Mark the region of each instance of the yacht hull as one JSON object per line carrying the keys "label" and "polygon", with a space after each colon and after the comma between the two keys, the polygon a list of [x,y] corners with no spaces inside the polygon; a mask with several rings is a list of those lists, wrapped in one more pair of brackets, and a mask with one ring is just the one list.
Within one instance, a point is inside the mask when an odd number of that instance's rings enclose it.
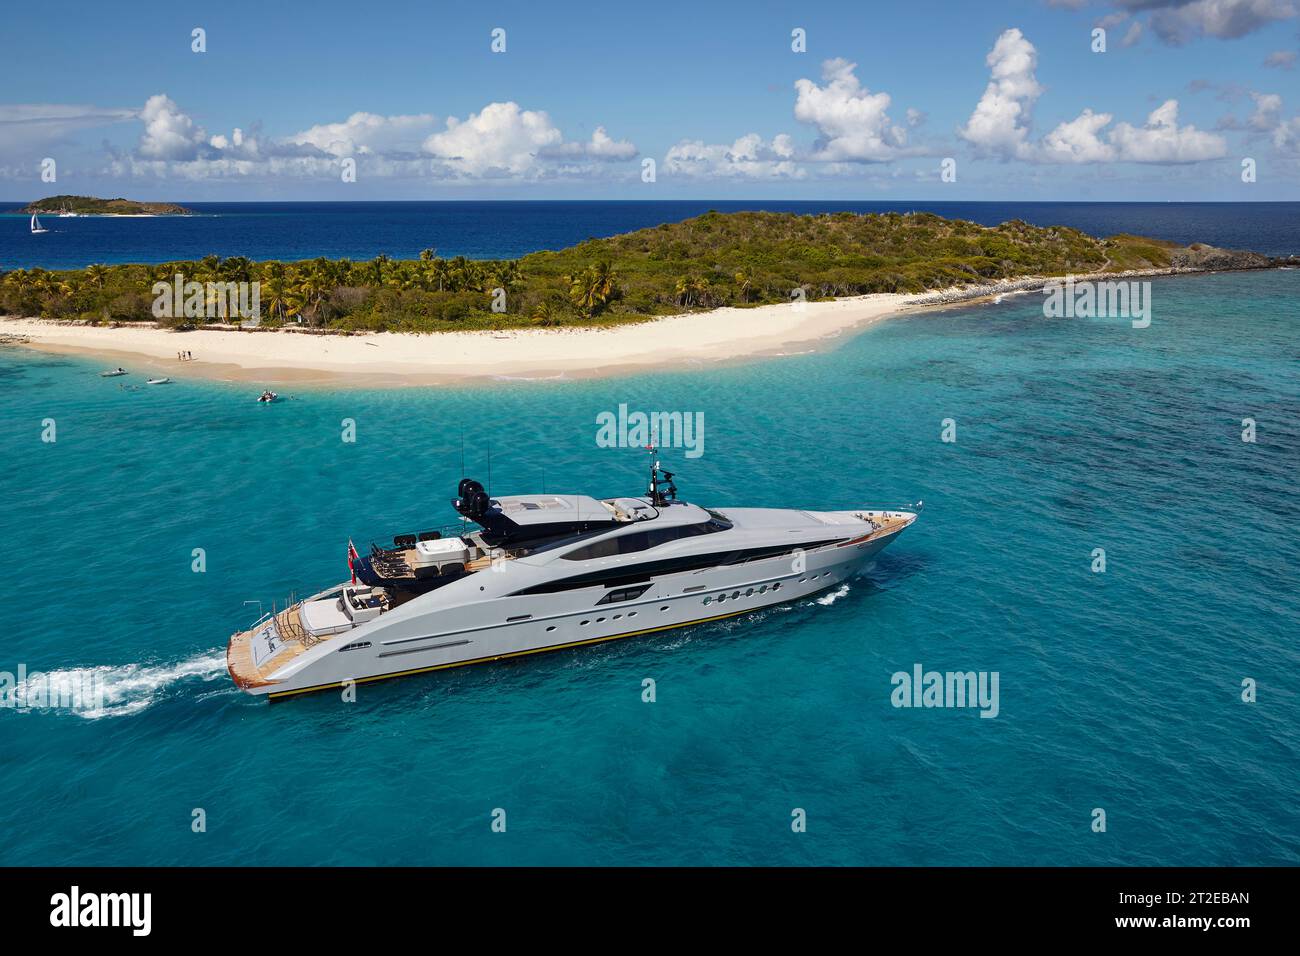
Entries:
{"label": "yacht hull", "polygon": [[[619,640],[735,617],[809,596],[838,585],[856,573],[911,523],[912,517],[889,534],[870,535],[803,552],[793,559],[789,555],[658,576],[635,598],[606,605],[598,603],[611,589],[600,585],[552,593],[494,598],[489,604],[473,600],[403,617],[394,612],[311,648],[258,682],[241,681],[233,664],[230,671],[243,690],[275,700],[354,685]],[[510,561],[479,574],[513,574]]]}

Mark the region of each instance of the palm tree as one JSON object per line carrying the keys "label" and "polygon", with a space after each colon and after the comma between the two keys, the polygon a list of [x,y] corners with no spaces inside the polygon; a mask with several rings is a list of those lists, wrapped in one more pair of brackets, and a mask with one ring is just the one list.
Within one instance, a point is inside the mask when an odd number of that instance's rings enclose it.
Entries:
{"label": "palm tree", "polygon": [[219,256],[213,255],[207,255],[196,266],[195,271],[195,280],[205,282],[216,280],[220,272],[221,260]]}
{"label": "palm tree", "polygon": [[109,274],[109,270],[107,266],[100,264],[91,264],[85,268],[85,278],[97,289],[102,290],[105,282]]}
{"label": "palm tree", "polygon": [[222,261],[219,271],[223,281],[242,282],[250,282],[252,263],[248,258],[240,256],[228,258]]}
{"label": "palm tree", "polygon": [[610,264],[607,260],[602,260],[596,264],[592,271],[592,280],[595,286],[595,290],[600,300],[602,306],[613,298],[616,290],[617,277]]}
{"label": "palm tree", "polygon": [[448,266],[447,287],[449,291],[465,291],[473,288],[477,283],[476,266],[463,256],[458,256],[451,260]]}
{"label": "palm tree", "polygon": [[309,269],[304,274],[295,289],[294,294],[303,304],[305,313],[311,316],[313,323],[318,319],[329,289],[324,277],[319,270]]}
{"label": "palm tree", "polygon": [[440,259],[433,259],[428,268],[430,281],[436,281],[438,292],[443,291],[445,282],[447,282],[450,272],[449,266],[446,260]]}
{"label": "palm tree", "polygon": [[735,274],[734,278],[739,290],[741,301],[748,302],[753,285],[754,277],[752,270],[747,269],[743,269]]}
{"label": "palm tree", "polygon": [[543,326],[551,326],[561,324],[562,318],[553,304],[548,300],[543,299],[537,303],[531,313],[531,317],[534,323]]}
{"label": "palm tree", "polygon": [[284,319],[289,305],[289,296],[287,284],[281,275],[273,275],[262,281],[261,290],[261,302],[273,318]]}
{"label": "palm tree", "polygon": [[582,314],[591,315],[596,305],[596,301],[593,295],[594,288],[589,269],[580,273],[564,276],[565,280],[569,285],[569,298]]}
{"label": "palm tree", "polygon": [[607,262],[601,262],[578,273],[564,277],[569,286],[569,297],[576,307],[585,315],[589,317],[596,315],[605,308],[616,293],[616,275]]}
{"label": "palm tree", "polygon": [[690,276],[678,280],[675,290],[679,304],[689,308],[693,305],[706,305],[710,295],[710,287],[707,279]]}
{"label": "palm tree", "polygon": [[523,277],[520,272],[517,262],[510,260],[492,264],[487,270],[487,277],[494,288],[501,288],[509,294],[517,288]]}

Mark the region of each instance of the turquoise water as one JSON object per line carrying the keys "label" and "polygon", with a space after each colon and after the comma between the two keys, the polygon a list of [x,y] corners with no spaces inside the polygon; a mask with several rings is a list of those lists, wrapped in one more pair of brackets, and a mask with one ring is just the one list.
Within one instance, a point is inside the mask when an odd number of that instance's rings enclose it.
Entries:
{"label": "turquoise water", "polygon": [[[0,441],[5,452],[0,530],[9,565],[1,670],[100,670],[111,692],[105,715],[0,710],[0,864],[509,864],[1296,864],[1300,858],[1295,772],[1300,759],[1296,476],[1300,471],[1300,271],[1157,280],[1152,327],[1134,331],[1126,320],[1043,320],[1038,296],[884,323],[830,349],[747,365],[587,382],[514,382],[448,391],[301,392],[271,408],[253,403],[255,387],[195,382],[133,392],[95,374],[102,364],[0,349]],[[705,503],[845,507],[926,499],[922,520],[848,587],[811,601],[685,631],[360,688],[355,705],[325,694],[271,706],[236,692],[223,671],[224,640],[265,602],[343,579],[346,545],[449,520],[465,430],[468,472],[484,478],[490,444],[494,491],[584,489],[604,496],[641,490],[641,454],[595,447],[595,416],[626,401],[632,409],[705,412],[704,456],[664,456],[687,497]],[[925,669],[998,671],[1001,713],[891,707],[892,673]],[[1258,681],[1258,703],[1240,701],[1242,678]],[[1258,442],[1240,441],[1243,417],[1258,420]],[[808,832],[791,832],[791,809],[807,810]],[[341,419],[357,420],[356,444],[340,441]],[[507,833],[490,831],[492,809],[507,810]],[[957,442],[940,442],[942,419],[957,420]],[[191,572],[192,548],[206,549],[207,572]],[[192,809],[206,810],[207,833],[191,833]],[[57,442],[40,442],[44,418],[56,420]],[[1089,570],[1096,547],[1108,554],[1105,574]],[[657,681],[656,703],[640,700],[645,677]],[[1090,831],[1096,807],[1107,811],[1107,832]]]}

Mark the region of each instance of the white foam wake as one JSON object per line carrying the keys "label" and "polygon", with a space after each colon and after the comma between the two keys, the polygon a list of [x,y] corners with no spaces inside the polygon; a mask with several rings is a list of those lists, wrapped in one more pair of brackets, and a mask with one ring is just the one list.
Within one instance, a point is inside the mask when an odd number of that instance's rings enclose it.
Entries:
{"label": "white foam wake", "polygon": [[39,706],[40,702],[71,701],[79,691],[81,705],[61,707],[86,719],[125,716],[140,712],[152,705],[167,688],[187,679],[213,680],[226,674],[225,649],[215,649],[177,663],[108,665],[83,668],[71,668],[31,674],[16,689],[19,700],[27,702],[29,706]]}
{"label": "white foam wake", "polygon": [[835,601],[849,593],[850,587],[847,583],[843,583],[838,588],[815,599],[816,603],[823,606],[827,606],[832,605]]}

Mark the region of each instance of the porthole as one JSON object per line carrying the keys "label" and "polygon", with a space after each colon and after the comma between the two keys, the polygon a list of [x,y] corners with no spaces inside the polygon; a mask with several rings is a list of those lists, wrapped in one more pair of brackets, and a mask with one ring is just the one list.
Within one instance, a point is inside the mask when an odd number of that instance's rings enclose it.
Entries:
{"label": "porthole", "polygon": [[775,582],[772,586],[773,591],[779,590],[782,586],[782,582]]}
{"label": "porthole", "polygon": [[768,590],[768,586],[765,584],[760,586],[759,593],[764,593]]}
{"label": "porthole", "polygon": [[806,578],[801,578],[799,583],[806,583],[808,579]]}
{"label": "porthole", "polygon": [[584,620],[580,621],[580,626],[585,626],[589,624],[589,620]]}
{"label": "porthole", "polygon": [[669,610],[669,606],[665,605],[666,606],[661,606],[661,612],[666,612]]}
{"label": "porthole", "polygon": [[638,612],[634,611],[628,613],[629,618],[637,616]]}
{"label": "porthole", "polygon": [[[703,600],[703,605],[708,605],[712,603],[713,599],[711,596],[706,596]],[[667,608],[665,607],[660,610],[667,610]]]}
{"label": "porthole", "polygon": [[553,626],[548,626],[546,629],[547,632],[551,632],[556,630],[556,626],[551,625]]}
{"label": "porthole", "polygon": [[755,592],[754,588],[750,587],[746,592],[746,597],[752,596]]}
{"label": "porthole", "polygon": [[615,614],[612,619],[612,620],[616,621],[621,619],[623,615],[619,614]]}
{"label": "porthole", "polygon": [[606,618],[602,617],[596,619],[596,623],[601,623],[605,622]]}
{"label": "porthole", "polygon": [[734,591],[731,596],[733,600],[739,599],[740,595],[740,591]]}

